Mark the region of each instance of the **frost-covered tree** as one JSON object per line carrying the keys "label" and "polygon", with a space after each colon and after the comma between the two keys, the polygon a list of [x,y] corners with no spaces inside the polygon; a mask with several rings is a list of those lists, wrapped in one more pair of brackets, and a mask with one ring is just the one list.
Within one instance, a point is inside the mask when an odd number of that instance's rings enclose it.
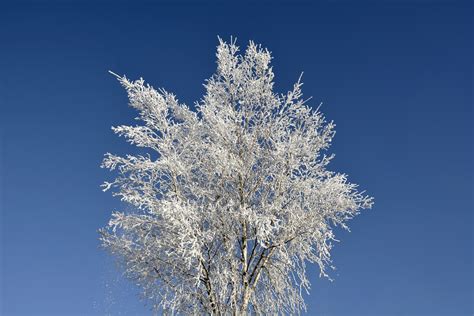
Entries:
{"label": "frost-covered tree", "polygon": [[330,252],[334,241],[333,227],[340,226],[347,229],[346,223],[362,209],[371,207],[372,199],[356,189],[356,185],[348,182],[346,175],[329,171],[326,167],[333,156],[324,154],[334,135],[334,124],[326,121],[320,112],[309,107],[302,98],[300,80],[285,94],[274,93],[270,52],[251,42],[242,55],[234,41],[227,43],[220,40],[217,51],[217,72],[205,82],[206,93],[201,101],[197,102],[194,110],[179,102],[174,95],[164,90],[156,90],[141,79],[134,81],[118,76],[119,81],[127,91],[131,106],[138,111],[142,125],[113,127],[114,132],[124,137],[132,144],[144,148],[146,154],[121,156],[106,154],[102,166],[119,173],[113,181],[103,183],[104,190],[112,189],[115,195],[131,205],[127,212],[114,212],[108,226],[100,231],[102,245],[115,254],[124,267],[125,275],[142,287],[146,298],[152,301],[155,308],[169,313],[222,315],[299,313],[306,307],[301,293],[308,290],[310,285],[306,275],[306,263],[318,264],[322,276],[326,276],[331,262]]}

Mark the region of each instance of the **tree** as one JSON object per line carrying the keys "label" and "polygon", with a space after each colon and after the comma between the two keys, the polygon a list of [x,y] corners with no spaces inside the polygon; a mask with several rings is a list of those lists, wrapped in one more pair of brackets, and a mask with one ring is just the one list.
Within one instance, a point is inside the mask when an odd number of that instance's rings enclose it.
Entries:
{"label": "tree", "polygon": [[104,190],[112,189],[115,195],[132,206],[133,211],[113,213],[108,226],[100,231],[102,245],[113,253],[123,265],[126,275],[142,287],[146,298],[152,301],[156,308],[169,313],[226,315],[254,313],[299,313],[306,307],[301,293],[311,287],[306,275],[306,263],[318,264],[322,276],[328,276],[327,269],[331,262],[330,253],[334,239],[333,227],[340,226],[347,229],[346,223],[362,209],[371,207],[373,199],[356,190],[357,186],[348,182],[346,175],[326,170],[333,156],[324,154],[335,133],[334,124],[326,121],[320,112],[309,107],[302,98],[300,79],[287,94],[274,94],[270,52],[251,42],[241,56],[234,40],[229,43],[219,40],[217,52],[217,72],[205,82],[206,94],[193,110],[178,102],[174,95],[164,90],[156,90],[141,79],[133,81],[117,76],[128,94],[131,106],[138,110],[142,125],[113,127],[113,131],[137,146],[145,148],[148,154],[120,156],[107,153],[101,166],[119,172],[113,181],[103,183]]}

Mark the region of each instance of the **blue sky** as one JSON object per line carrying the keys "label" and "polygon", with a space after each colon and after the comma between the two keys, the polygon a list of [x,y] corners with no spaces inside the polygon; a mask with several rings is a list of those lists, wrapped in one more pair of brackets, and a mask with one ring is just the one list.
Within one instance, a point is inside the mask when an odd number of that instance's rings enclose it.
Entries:
{"label": "blue sky", "polygon": [[345,173],[376,199],[375,207],[351,221],[352,233],[337,231],[340,242],[334,249],[334,282],[319,278],[314,266],[310,271],[313,288],[307,299],[309,315],[473,315],[473,213],[472,3],[460,1],[405,1],[357,2],[341,1],[281,3],[272,2],[178,3],[99,1],[44,1],[3,3],[0,7],[0,232],[0,315],[140,315],[149,312],[138,299],[137,289],[123,280],[110,257],[98,248],[97,229],[105,225],[113,209],[124,207],[109,194],[101,192],[99,185],[112,175],[98,167],[105,152],[124,153],[135,151],[110,131],[112,125],[132,123],[136,113],[128,107],[124,91],[107,70],[137,78],[141,76],[153,85],[175,92],[181,100],[190,105],[203,94],[202,82],[214,72],[217,35],[229,39],[232,34],[243,47],[250,38],[273,51],[277,90],[286,91],[304,70],[305,96],[313,96],[314,105],[324,102],[322,109],[327,118],[336,121],[337,136],[330,151],[337,155],[330,168]]}

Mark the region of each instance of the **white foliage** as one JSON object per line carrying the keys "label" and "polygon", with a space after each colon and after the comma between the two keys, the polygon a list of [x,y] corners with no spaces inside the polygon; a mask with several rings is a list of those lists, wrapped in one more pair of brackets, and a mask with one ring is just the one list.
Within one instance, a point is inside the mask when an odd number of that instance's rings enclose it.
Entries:
{"label": "white foliage", "polygon": [[251,42],[241,56],[235,42],[227,43],[220,40],[217,52],[217,72],[205,83],[206,93],[194,111],[179,102],[173,94],[147,86],[143,80],[131,81],[125,77],[118,77],[128,94],[131,106],[137,110],[143,125],[114,127],[113,131],[137,146],[149,149],[149,155],[120,157],[112,154],[105,155],[102,167],[117,171],[118,175],[112,182],[105,182],[103,187],[133,206],[136,212],[114,212],[108,226],[101,230],[101,243],[120,259],[127,275],[143,288],[145,296],[158,308],[170,313],[193,314],[299,313],[305,307],[301,290],[308,290],[310,285],[306,275],[306,262],[318,264],[323,277],[331,261],[330,252],[334,238],[332,227],[339,225],[347,229],[346,222],[357,214],[360,209],[371,207],[373,199],[356,190],[357,186],[348,182],[346,176],[325,169],[332,158],[323,154],[330,144],[335,132],[333,122],[326,122],[320,112],[306,105],[302,97],[300,80],[288,93],[281,95],[274,93],[270,52]]}

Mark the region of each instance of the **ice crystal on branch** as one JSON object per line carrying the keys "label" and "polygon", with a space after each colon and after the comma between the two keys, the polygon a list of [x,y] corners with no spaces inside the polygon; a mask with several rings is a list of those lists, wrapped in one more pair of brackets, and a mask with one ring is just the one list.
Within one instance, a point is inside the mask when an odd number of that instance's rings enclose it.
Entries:
{"label": "ice crystal on branch", "polygon": [[174,95],[164,90],[156,90],[141,79],[134,81],[118,76],[119,81],[127,91],[131,106],[138,111],[142,125],[113,127],[113,131],[132,144],[149,150],[150,155],[122,157],[107,153],[101,167],[117,171],[118,176],[111,182],[105,182],[103,187],[134,207],[135,212],[114,212],[108,226],[100,231],[102,244],[119,258],[127,275],[143,288],[145,296],[159,309],[173,313],[222,315],[254,313],[260,314],[299,313],[305,306],[301,291],[310,289],[305,269],[307,263],[317,264],[324,277],[331,261],[330,252],[334,240],[333,227],[338,225],[347,228],[346,223],[362,209],[371,207],[372,199],[357,190],[357,186],[347,181],[346,175],[332,172],[326,168],[332,157],[324,154],[334,135],[334,124],[326,121],[321,113],[307,105],[302,98],[300,80],[285,94],[276,94],[273,90],[274,73],[270,64],[272,58],[269,51],[251,42],[242,55],[234,42],[220,41],[217,51],[217,72],[205,83],[206,93],[194,111],[178,101]]}

